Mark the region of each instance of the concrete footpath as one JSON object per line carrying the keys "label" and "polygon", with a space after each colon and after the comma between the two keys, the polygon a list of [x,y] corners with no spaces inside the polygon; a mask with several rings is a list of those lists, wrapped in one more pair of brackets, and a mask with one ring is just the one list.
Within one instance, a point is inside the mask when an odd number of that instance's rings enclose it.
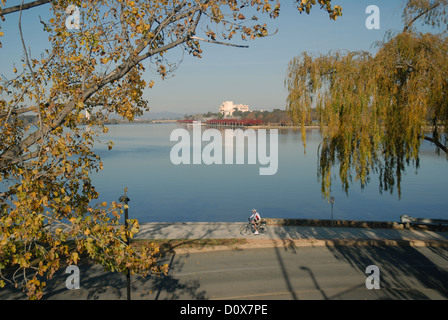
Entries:
{"label": "concrete footpath", "polygon": [[252,235],[245,237],[240,234],[240,228],[245,222],[188,222],[168,223],[160,222],[158,223],[147,223],[141,224],[139,232],[135,235],[135,239],[215,239],[244,238],[248,240],[246,246],[270,246],[278,244],[284,245],[286,241],[298,245],[351,245],[362,244],[427,246],[431,245],[440,246],[448,246],[448,232],[443,232],[423,230],[413,230],[393,228],[343,227],[298,226],[269,225],[267,234]]}

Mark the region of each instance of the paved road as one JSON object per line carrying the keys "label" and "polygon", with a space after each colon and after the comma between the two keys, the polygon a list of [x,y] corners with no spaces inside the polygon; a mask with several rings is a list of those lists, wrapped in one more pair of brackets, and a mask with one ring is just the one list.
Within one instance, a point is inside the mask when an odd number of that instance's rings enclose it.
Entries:
{"label": "paved road", "polygon": [[[205,252],[173,252],[165,256],[161,262],[170,264],[170,271],[167,277],[146,279],[132,278],[132,299],[166,300],[237,299],[279,299],[284,300],[309,299],[448,299],[448,233],[387,229],[299,227],[269,226],[269,233],[261,236],[251,236],[253,247],[233,249],[221,251],[213,250]],[[46,299],[126,299],[126,285],[125,276],[114,273],[107,273],[99,266],[80,264],[81,289],[77,290],[66,290],[65,281],[69,275],[60,270],[54,279],[47,282]],[[228,238],[240,237],[239,226],[243,223],[181,223],[177,224],[156,223],[143,225],[137,238],[169,238],[173,239]],[[380,270],[380,290],[367,290],[365,283],[367,276],[366,267],[375,264]],[[24,298],[23,294],[11,288],[0,289],[0,299],[17,299]],[[339,241],[352,241],[350,245],[335,245]],[[446,244],[443,246],[427,246],[435,242]],[[367,241],[374,241],[372,245],[358,245]],[[398,245],[404,242],[411,245]]]}
{"label": "paved road", "polygon": [[[172,261],[172,268],[169,281],[158,283],[157,289],[146,297],[152,299],[293,299],[446,299],[448,295],[448,249],[438,249],[403,247],[355,247],[347,246],[325,247],[301,247],[287,246],[282,248],[258,249],[239,251],[212,252],[175,257]],[[377,265],[380,271],[380,290],[368,290],[365,285],[366,277],[366,267],[373,264]]]}
{"label": "paved road", "polygon": [[[182,254],[174,253],[166,256],[163,261],[170,265],[170,271],[167,277],[147,279],[132,278],[132,299],[163,300],[223,300],[277,299],[281,300],[310,299],[448,299],[448,247],[377,246],[311,246],[297,247],[286,243],[284,247],[257,249],[216,251]],[[123,275],[103,272],[99,266],[81,265],[80,273],[81,285],[80,290],[66,290],[65,279],[69,276],[61,270],[53,281],[48,282],[48,290],[45,299],[126,299],[126,281]],[[367,290],[365,283],[367,277],[366,268],[370,265],[376,265],[380,272],[380,289]],[[18,299],[20,294],[4,288],[0,293],[0,299]]]}

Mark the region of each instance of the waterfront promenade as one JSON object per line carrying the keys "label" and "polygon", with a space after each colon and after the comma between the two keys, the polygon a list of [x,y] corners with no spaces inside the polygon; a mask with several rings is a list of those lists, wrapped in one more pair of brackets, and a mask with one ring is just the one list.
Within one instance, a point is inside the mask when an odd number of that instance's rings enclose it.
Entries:
{"label": "waterfront promenade", "polygon": [[165,222],[145,223],[141,225],[139,232],[135,235],[135,239],[232,239],[247,238],[246,244],[239,244],[237,248],[252,247],[270,247],[278,245],[284,246],[285,241],[300,246],[339,245],[397,245],[428,246],[432,245],[443,246],[448,246],[448,232],[442,232],[426,230],[412,230],[396,227],[383,228],[361,227],[333,227],[329,226],[268,224],[268,230],[267,234],[252,235],[244,238],[240,233],[240,228],[245,222],[179,222],[175,223]]}

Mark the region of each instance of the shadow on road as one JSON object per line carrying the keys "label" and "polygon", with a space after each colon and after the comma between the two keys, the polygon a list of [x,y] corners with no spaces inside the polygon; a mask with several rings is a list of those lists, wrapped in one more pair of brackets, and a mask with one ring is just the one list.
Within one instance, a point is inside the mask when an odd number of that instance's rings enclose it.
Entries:
{"label": "shadow on road", "polygon": [[280,250],[277,245],[274,248],[279,265],[287,288],[290,293],[292,301],[293,300],[298,300],[298,299],[295,293],[294,288],[290,281],[288,273],[286,269],[286,267],[280,253]]}
{"label": "shadow on road", "polygon": [[448,270],[439,266],[448,262],[448,248],[436,247],[424,247],[420,248],[408,246],[328,246],[328,248],[338,260],[348,263],[354,268],[364,273],[368,265],[377,265],[380,271],[380,285],[383,292],[386,291],[389,299],[432,299],[427,295],[431,291],[435,291],[445,298],[448,298]]}
{"label": "shadow on road", "polygon": [[[155,294],[155,297],[150,297],[155,300],[160,300],[164,299],[169,300],[185,299],[200,300],[206,299],[206,295],[205,291],[200,291],[200,283],[196,280],[183,281],[176,278],[175,273],[173,276],[173,271],[179,272],[183,269],[184,261],[189,258],[189,254],[183,255],[182,259],[176,259],[176,254],[173,247],[170,253],[165,251],[166,257],[170,257],[168,276],[163,276],[152,279],[151,283],[146,284],[151,287]],[[145,294],[140,297],[145,299]]]}
{"label": "shadow on road", "polygon": [[[101,265],[95,264],[84,257],[78,264],[80,277],[80,290],[68,290],[65,283],[70,274],[65,273],[65,267],[61,267],[55,274],[52,279],[42,279],[46,284],[43,299],[59,299],[70,300],[74,299],[85,300],[123,300],[127,299],[126,287],[126,275],[119,273],[106,271]],[[144,299],[167,300],[184,299],[200,300],[207,298],[205,291],[201,290],[199,280],[186,280],[177,278],[175,273],[182,271],[185,261],[189,258],[190,254],[183,254],[181,258],[175,253],[176,245],[169,245],[161,248],[162,255],[159,261],[160,264],[169,264],[169,271],[167,275],[151,275],[145,278],[134,276],[131,277],[131,300]],[[15,288],[8,284],[0,290],[0,300],[12,299],[15,300],[28,298],[21,288]],[[190,240],[178,242],[177,246],[188,244]]]}

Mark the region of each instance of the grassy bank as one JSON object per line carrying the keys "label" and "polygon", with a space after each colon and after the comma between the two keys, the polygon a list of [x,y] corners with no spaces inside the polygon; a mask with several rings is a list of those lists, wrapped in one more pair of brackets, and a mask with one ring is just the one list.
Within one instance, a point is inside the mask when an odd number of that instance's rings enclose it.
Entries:
{"label": "grassy bank", "polygon": [[199,249],[207,247],[224,246],[230,247],[239,245],[247,243],[247,239],[241,238],[234,238],[230,239],[153,239],[137,240],[133,240],[132,243],[138,245],[154,243],[158,245],[162,254],[172,253],[176,250],[183,249]]}

